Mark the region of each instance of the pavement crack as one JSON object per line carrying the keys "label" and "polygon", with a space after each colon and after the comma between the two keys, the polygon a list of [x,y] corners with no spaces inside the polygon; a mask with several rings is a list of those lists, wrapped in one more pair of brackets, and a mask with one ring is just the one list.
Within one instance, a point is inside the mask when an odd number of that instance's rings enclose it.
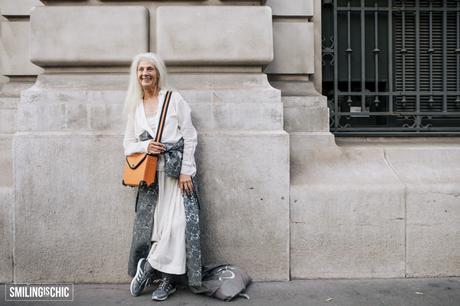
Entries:
{"label": "pavement crack", "polygon": [[403,187],[403,197],[404,217],[404,276],[407,277],[407,186],[394,168],[390,162],[388,158],[386,149],[384,147],[383,149],[383,154],[384,160],[387,165],[389,168],[394,174],[397,179]]}

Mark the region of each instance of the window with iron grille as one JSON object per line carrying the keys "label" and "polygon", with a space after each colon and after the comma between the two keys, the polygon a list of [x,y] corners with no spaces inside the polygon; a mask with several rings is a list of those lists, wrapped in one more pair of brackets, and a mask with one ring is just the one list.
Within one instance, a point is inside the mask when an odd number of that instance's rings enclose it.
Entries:
{"label": "window with iron grille", "polygon": [[323,72],[323,92],[328,98],[331,131],[337,135],[449,135],[460,134],[460,0],[323,0],[322,8]]}

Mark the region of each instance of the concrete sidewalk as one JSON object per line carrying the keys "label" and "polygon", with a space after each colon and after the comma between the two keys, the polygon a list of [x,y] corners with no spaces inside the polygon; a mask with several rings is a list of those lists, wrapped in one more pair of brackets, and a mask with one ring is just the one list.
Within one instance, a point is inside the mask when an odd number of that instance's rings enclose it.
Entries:
{"label": "concrete sidewalk", "polygon": [[[323,305],[332,306],[375,306],[379,305],[410,306],[460,306],[460,278],[432,278],[428,279],[371,279],[349,280],[301,280],[286,282],[264,282],[252,283],[247,292],[250,296],[250,300],[240,298],[233,301],[230,305],[252,305],[271,306],[306,305],[319,306]],[[80,305],[91,306],[134,305],[138,306],[147,305],[155,305],[159,303],[152,301],[150,295],[154,288],[147,288],[140,297],[132,297],[129,292],[128,284],[77,284],[75,288],[75,297],[73,302],[5,302],[5,291],[3,287],[0,294],[0,305]],[[180,288],[177,292],[161,305],[223,305],[224,302],[204,296],[198,296],[193,294],[185,288]]]}

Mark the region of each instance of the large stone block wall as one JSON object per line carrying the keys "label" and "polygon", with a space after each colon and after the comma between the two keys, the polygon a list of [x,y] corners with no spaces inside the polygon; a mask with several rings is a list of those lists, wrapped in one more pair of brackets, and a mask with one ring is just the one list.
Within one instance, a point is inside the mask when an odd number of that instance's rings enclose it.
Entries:
{"label": "large stone block wall", "polygon": [[174,6],[250,6],[260,6],[261,0],[183,0],[159,0],[155,1],[145,0],[70,0],[46,0],[47,6],[72,6],[76,5],[81,6],[120,6],[141,5],[149,10],[149,51],[157,51],[157,41],[156,37],[157,31],[156,22],[157,15],[156,11],[159,7]]}
{"label": "large stone block wall", "polygon": [[41,1],[33,0],[16,1],[12,0],[0,0],[0,73],[2,77],[0,87],[0,200],[0,282],[9,282],[13,280],[14,212],[14,196],[13,159],[13,141],[16,130],[16,113],[20,92],[32,85],[36,75],[41,72],[40,68],[29,61],[29,18],[31,9],[37,5],[42,5]]}
{"label": "large stone block wall", "polygon": [[[83,6],[75,1],[57,2],[35,9],[31,17],[31,52],[33,62],[45,68],[32,88],[23,91],[17,118],[18,128],[14,144],[15,172],[16,195],[15,280],[24,281],[124,282],[129,280],[126,274],[127,258],[134,214],[133,208],[135,193],[120,185],[123,157],[121,142],[124,129],[122,104],[127,84],[127,69],[132,56],[156,46],[170,68],[171,81],[191,105],[193,119],[199,133],[197,160],[202,193],[203,242],[205,262],[231,262],[244,268],[257,280],[285,280],[289,277],[289,138],[283,128],[283,108],[280,91],[272,88],[262,70],[273,58],[271,9],[249,1],[235,5],[230,1],[207,3],[216,5],[193,6],[179,2],[146,2],[145,6],[128,2],[101,2],[96,6]],[[191,23],[187,29],[192,35],[183,35],[180,23],[171,23],[170,19],[178,16]],[[102,17],[115,15],[122,26]],[[41,152],[32,156],[27,152],[31,146]],[[196,34],[209,27],[215,28],[206,35]],[[156,36],[147,35],[149,27],[155,29]],[[55,41],[61,42],[59,50],[52,47]],[[229,34],[216,39],[217,31]],[[45,177],[52,177],[57,183],[50,184]],[[212,19],[199,19],[199,15],[209,15]],[[28,264],[42,269],[24,269]],[[209,58],[209,54],[219,54],[218,58]],[[189,51],[198,46],[199,53]],[[90,26],[91,32],[80,30]],[[257,48],[258,52],[250,52],[250,48]],[[67,24],[81,24],[75,28]],[[176,43],[185,49],[175,48]],[[50,257],[49,253],[60,255]]]}
{"label": "large stone block wall", "polygon": [[[291,213],[291,277],[299,278],[407,277],[435,277],[460,275],[460,263],[458,259],[460,233],[457,228],[460,218],[459,196],[460,192],[459,173],[460,142],[456,138],[450,139],[384,139],[380,138],[338,139],[339,146],[320,134],[291,132],[291,187],[290,191]],[[304,153],[295,155],[292,151]]]}
{"label": "large stone block wall", "polygon": [[453,140],[411,142],[406,139],[399,141],[395,139],[362,139],[356,143],[343,142],[338,147],[333,136],[329,131],[329,119],[326,98],[320,95],[321,89],[321,0],[305,0],[285,1],[269,0],[266,4],[272,7],[274,26],[274,61],[265,68],[272,85],[282,90],[284,127],[290,136],[290,264],[292,278],[408,277],[460,275],[459,252],[460,234],[456,225],[460,222],[458,195],[460,191],[459,162],[460,142]]}
{"label": "large stone block wall", "polygon": [[4,77],[0,99],[0,225],[0,282],[21,281],[127,282],[126,263],[132,226],[135,191],[121,186],[123,117],[122,104],[127,83],[128,64],[134,54],[147,51],[159,52],[167,62],[172,83],[191,104],[194,122],[199,132],[197,159],[202,190],[203,247],[205,262],[231,262],[244,268],[257,280],[286,280],[292,278],[410,277],[460,275],[459,250],[459,168],[460,144],[454,140],[422,141],[372,139],[336,140],[329,130],[329,120],[325,97],[320,95],[321,85],[321,0],[209,1],[47,0],[45,6],[39,1],[0,0],[0,11],[3,16],[0,31],[0,70]]}

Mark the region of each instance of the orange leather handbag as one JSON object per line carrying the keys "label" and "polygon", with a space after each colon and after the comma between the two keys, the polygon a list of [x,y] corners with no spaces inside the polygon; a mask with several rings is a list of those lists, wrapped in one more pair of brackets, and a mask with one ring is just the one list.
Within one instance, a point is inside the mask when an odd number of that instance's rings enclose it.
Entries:
{"label": "orange leather handbag", "polygon": [[[158,159],[158,155],[147,153],[135,153],[126,157],[122,185],[134,187],[144,184],[148,186],[155,182],[156,176],[156,171]],[[172,92],[168,91],[166,94],[162,109],[155,139],[155,142],[160,142],[164,127],[167,112]]]}

